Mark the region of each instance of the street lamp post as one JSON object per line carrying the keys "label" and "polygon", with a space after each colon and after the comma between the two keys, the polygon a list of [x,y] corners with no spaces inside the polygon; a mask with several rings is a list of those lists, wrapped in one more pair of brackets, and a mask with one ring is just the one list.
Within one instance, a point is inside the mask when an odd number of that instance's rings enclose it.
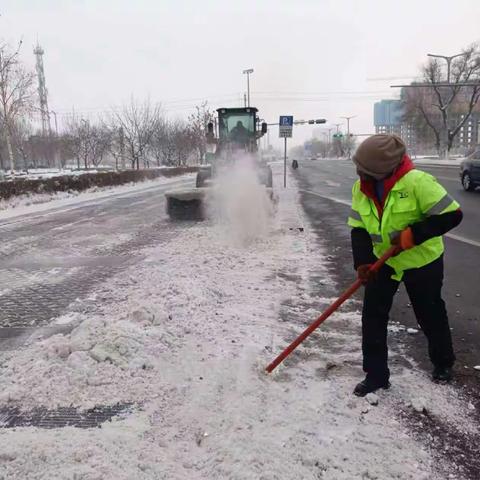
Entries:
{"label": "street lamp post", "polygon": [[347,120],[347,143],[348,157],[349,161],[351,156],[350,145],[350,120],[356,117],[355,115],[353,116],[345,116],[340,118]]}
{"label": "street lamp post", "polygon": [[[447,84],[450,84],[451,64],[453,59],[462,56],[467,55],[466,51],[458,54],[450,56],[447,56],[435,54],[427,54],[427,56],[434,58],[440,58],[446,60],[447,64]],[[450,139],[450,134],[449,125],[446,125],[445,138],[445,156],[448,160],[449,155],[449,151],[448,147]]]}
{"label": "street lamp post", "polygon": [[250,90],[249,79],[249,75],[253,73],[255,71],[252,68],[250,69],[243,70],[243,74],[246,74],[247,76],[247,95],[248,101],[247,106],[250,107]]}
{"label": "street lamp post", "polygon": [[331,143],[331,132],[333,129],[334,128],[329,128],[328,131],[328,143],[329,147]]}
{"label": "street lamp post", "polygon": [[57,118],[57,114],[56,112],[52,110],[52,111],[49,112],[52,113],[54,115],[55,127],[56,136],[58,137],[58,127]]}
{"label": "street lamp post", "polygon": [[[337,139],[338,141],[339,127],[343,124],[341,123],[334,123],[336,124],[332,124],[336,127],[336,133],[333,137]],[[337,153],[337,149],[338,143],[336,142],[334,142],[334,146],[333,150],[336,155]],[[341,148],[341,143],[340,145],[340,150]],[[342,153],[342,152],[343,151],[339,152]],[[338,159],[338,154],[337,157]]]}
{"label": "street lamp post", "polygon": [[465,52],[451,56],[447,56],[435,54],[427,54],[427,56],[435,58],[441,58],[447,61],[447,83],[450,83],[451,63],[453,59],[468,54]]}
{"label": "street lamp post", "polygon": [[350,126],[350,120],[356,117],[357,116],[345,116],[340,118],[347,120],[347,135],[351,134],[350,133],[350,129],[349,124]]}
{"label": "street lamp post", "polygon": [[54,164],[57,164],[60,170],[62,169],[61,162],[59,161],[58,148],[58,130],[57,113],[51,109],[50,113],[54,115],[55,127],[55,139],[54,160]]}

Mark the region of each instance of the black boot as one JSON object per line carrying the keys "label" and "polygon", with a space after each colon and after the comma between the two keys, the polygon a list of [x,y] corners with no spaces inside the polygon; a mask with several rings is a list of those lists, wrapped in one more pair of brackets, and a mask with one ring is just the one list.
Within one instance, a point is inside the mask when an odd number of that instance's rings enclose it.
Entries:
{"label": "black boot", "polygon": [[388,380],[378,381],[371,378],[367,376],[363,381],[357,384],[353,392],[355,396],[363,397],[370,393],[375,391],[381,388],[386,389],[390,388],[390,384]]}
{"label": "black boot", "polygon": [[442,367],[436,366],[433,371],[432,374],[432,378],[434,381],[445,382],[450,382],[452,378],[452,368],[448,367]]}

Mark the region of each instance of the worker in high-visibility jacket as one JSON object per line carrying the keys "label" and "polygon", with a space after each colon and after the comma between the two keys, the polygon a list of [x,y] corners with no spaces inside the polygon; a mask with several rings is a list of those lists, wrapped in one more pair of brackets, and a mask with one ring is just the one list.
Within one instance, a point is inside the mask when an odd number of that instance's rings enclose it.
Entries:
{"label": "worker in high-visibility jacket", "polygon": [[[351,236],[354,265],[358,275],[365,287],[362,317],[362,338],[363,368],[367,377],[355,387],[354,394],[363,396],[380,388],[388,388],[390,373],[388,368],[387,327],[392,302],[400,281],[404,282],[419,325],[427,338],[430,358],[433,364],[433,380],[438,381],[449,381],[452,376],[452,369],[455,359],[446,309],[441,294],[443,278],[443,257],[444,249],[442,235],[459,224],[463,216],[458,204],[435,179],[432,175],[416,169],[406,152],[405,144],[398,136],[381,134],[369,137],[358,148],[353,158],[359,177],[352,190],[352,209],[347,223],[352,227]],[[387,261],[376,275],[369,271],[369,267],[393,245],[398,245],[398,253]]]}

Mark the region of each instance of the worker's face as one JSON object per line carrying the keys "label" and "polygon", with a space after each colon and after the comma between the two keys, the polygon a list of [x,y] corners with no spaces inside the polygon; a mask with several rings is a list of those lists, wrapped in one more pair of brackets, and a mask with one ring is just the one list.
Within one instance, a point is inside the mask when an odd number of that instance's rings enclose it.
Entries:
{"label": "worker's face", "polygon": [[357,174],[360,178],[361,180],[366,181],[373,181],[377,180],[373,177],[363,172],[357,168]]}
{"label": "worker's face", "polygon": [[373,182],[377,181],[384,180],[392,175],[393,175],[394,171],[391,172],[387,174],[380,178],[376,178],[361,171],[357,168],[357,173],[361,180],[366,181]]}

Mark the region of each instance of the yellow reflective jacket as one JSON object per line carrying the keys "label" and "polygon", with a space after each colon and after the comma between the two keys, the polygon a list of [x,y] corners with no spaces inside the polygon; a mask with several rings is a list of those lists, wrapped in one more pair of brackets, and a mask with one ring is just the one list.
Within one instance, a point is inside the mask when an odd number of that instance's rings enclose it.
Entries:
{"label": "yellow reflective jacket", "polygon": [[[430,216],[457,210],[459,205],[436,180],[433,176],[425,172],[413,169],[410,165],[406,173],[397,180],[388,192],[383,205],[383,212],[373,192],[373,185],[370,190],[361,185],[360,179],[355,182],[352,191],[352,207],[348,220],[348,226],[363,228],[369,233],[372,240],[374,254],[379,259],[391,245],[391,240],[397,236],[403,229]],[[404,251],[386,262],[396,271],[392,278],[401,281],[404,270],[425,266],[440,257],[444,250],[442,237],[434,237],[411,249]]]}

